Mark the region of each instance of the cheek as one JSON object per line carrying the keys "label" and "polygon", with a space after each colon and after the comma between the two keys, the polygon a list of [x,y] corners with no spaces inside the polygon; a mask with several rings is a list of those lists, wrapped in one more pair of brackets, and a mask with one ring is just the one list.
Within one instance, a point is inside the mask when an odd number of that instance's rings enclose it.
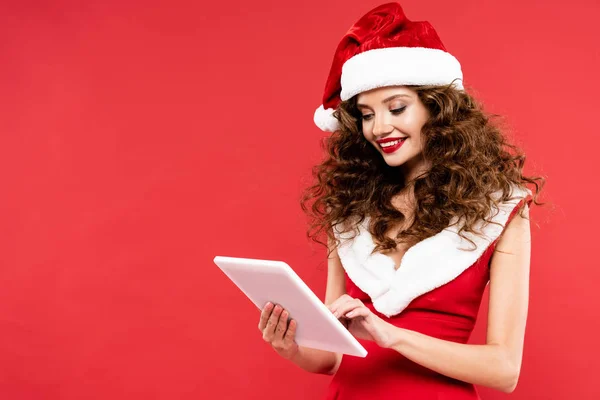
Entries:
{"label": "cheek", "polygon": [[374,136],[373,136],[372,132],[368,126],[369,125],[365,126],[363,123],[361,128],[363,137],[368,141],[370,141],[374,140]]}
{"label": "cheek", "polygon": [[427,110],[423,107],[415,106],[416,107],[410,110],[413,112],[406,114],[406,120],[404,121],[406,128],[410,130],[411,135],[415,136],[420,136],[422,128],[428,120],[429,118]]}
{"label": "cheek", "polygon": [[415,144],[420,145],[423,141],[423,137],[419,126],[415,126],[411,132],[411,139],[414,145]]}
{"label": "cheek", "polygon": [[421,130],[422,126],[423,125],[419,123],[412,126],[411,127],[410,133],[411,137],[413,143],[418,144],[422,143],[424,139]]}
{"label": "cheek", "polygon": [[421,129],[423,125],[423,120],[417,115],[412,115],[410,119],[406,121],[406,125],[411,132],[414,136],[418,136],[420,133]]}

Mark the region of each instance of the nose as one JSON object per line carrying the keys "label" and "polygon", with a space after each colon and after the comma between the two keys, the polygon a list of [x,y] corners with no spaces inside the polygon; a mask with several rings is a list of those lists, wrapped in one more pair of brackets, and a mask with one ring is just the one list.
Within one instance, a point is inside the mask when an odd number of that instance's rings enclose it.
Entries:
{"label": "nose", "polygon": [[386,119],[385,115],[380,115],[375,117],[375,119],[373,127],[373,135],[377,137],[384,136],[387,134],[391,133],[393,129],[393,127]]}

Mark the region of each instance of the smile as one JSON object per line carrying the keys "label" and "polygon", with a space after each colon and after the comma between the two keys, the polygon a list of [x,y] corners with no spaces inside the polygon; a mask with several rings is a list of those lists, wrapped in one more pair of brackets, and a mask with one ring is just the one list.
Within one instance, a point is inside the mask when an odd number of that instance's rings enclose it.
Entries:
{"label": "smile", "polygon": [[383,152],[388,153],[386,154],[392,153],[399,149],[402,145],[405,142],[406,138],[400,138],[395,140],[378,143],[381,148]]}

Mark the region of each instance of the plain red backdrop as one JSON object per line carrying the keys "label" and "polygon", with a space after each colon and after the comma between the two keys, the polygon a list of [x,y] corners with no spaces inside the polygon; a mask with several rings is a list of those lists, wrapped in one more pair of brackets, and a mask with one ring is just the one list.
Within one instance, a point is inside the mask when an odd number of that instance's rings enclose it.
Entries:
{"label": "plain red backdrop", "polygon": [[[351,0],[287,2],[277,1],[97,1],[0,2],[0,187],[0,399],[126,399],[271,398],[300,399],[321,397],[330,378],[307,374],[282,360],[262,342],[257,327],[258,311],[211,262],[215,254],[286,260],[321,298],[325,294],[325,252],[305,239],[306,221],[298,205],[301,189],[310,181],[310,167],[320,159],[319,139],[324,136],[312,123],[337,42],[354,20],[380,2]],[[599,265],[596,255],[598,145],[600,7],[597,1],[407,1],[402,2],[409,19],[432,21],[448,49],[462,62],[466,80],[491,111],[506,116],[515,138],[528,154],[528,171],[548,176],[545,198],[552,206],[534,209],[531,298],[522,375],[513,399],[600,399],[596,371],[600,368],[598,335]],[[486,298],[472,342],[485,340]],[[483,397],[490,400],[506,398],[505,394],[482,388]]]}

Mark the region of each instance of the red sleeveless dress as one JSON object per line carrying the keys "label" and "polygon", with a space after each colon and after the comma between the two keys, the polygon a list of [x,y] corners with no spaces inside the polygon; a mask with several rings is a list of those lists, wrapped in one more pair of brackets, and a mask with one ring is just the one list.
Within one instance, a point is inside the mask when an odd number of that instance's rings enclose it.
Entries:
{"label": "red sleeveless dress", "polygon": [[[418,243],[407,251],[397,272],[390,258],[381,254],[368,255],[374,247],[371,236],[364,230],[354,239],[337,249],[346,272],[346,288],[349,295],[362,300],[366,306],[386,321],[396,326],[415,331],[441,339],[466,344],[474,327],[484,290],[490,278],[489,266],[496,243],[504,228],[524,203],[532,202],[528,191],[518,191],[516,199],[504,204],[497,216],[492,219],[501,226],[489,225],[484,228],[485,238],[469,236],[477,242],[478,247],[475,253],[464,249],[474,248],[459,239],[456,230],[448,229],[439,234]],[[373,342],[360,340],[369,354],[364,358],[344,355],[340,366],[329,387],[326,400],[378,399],[469,400],[480,398],[474,385],[444,376],[409,360],[396,351],[382,348]]]}

